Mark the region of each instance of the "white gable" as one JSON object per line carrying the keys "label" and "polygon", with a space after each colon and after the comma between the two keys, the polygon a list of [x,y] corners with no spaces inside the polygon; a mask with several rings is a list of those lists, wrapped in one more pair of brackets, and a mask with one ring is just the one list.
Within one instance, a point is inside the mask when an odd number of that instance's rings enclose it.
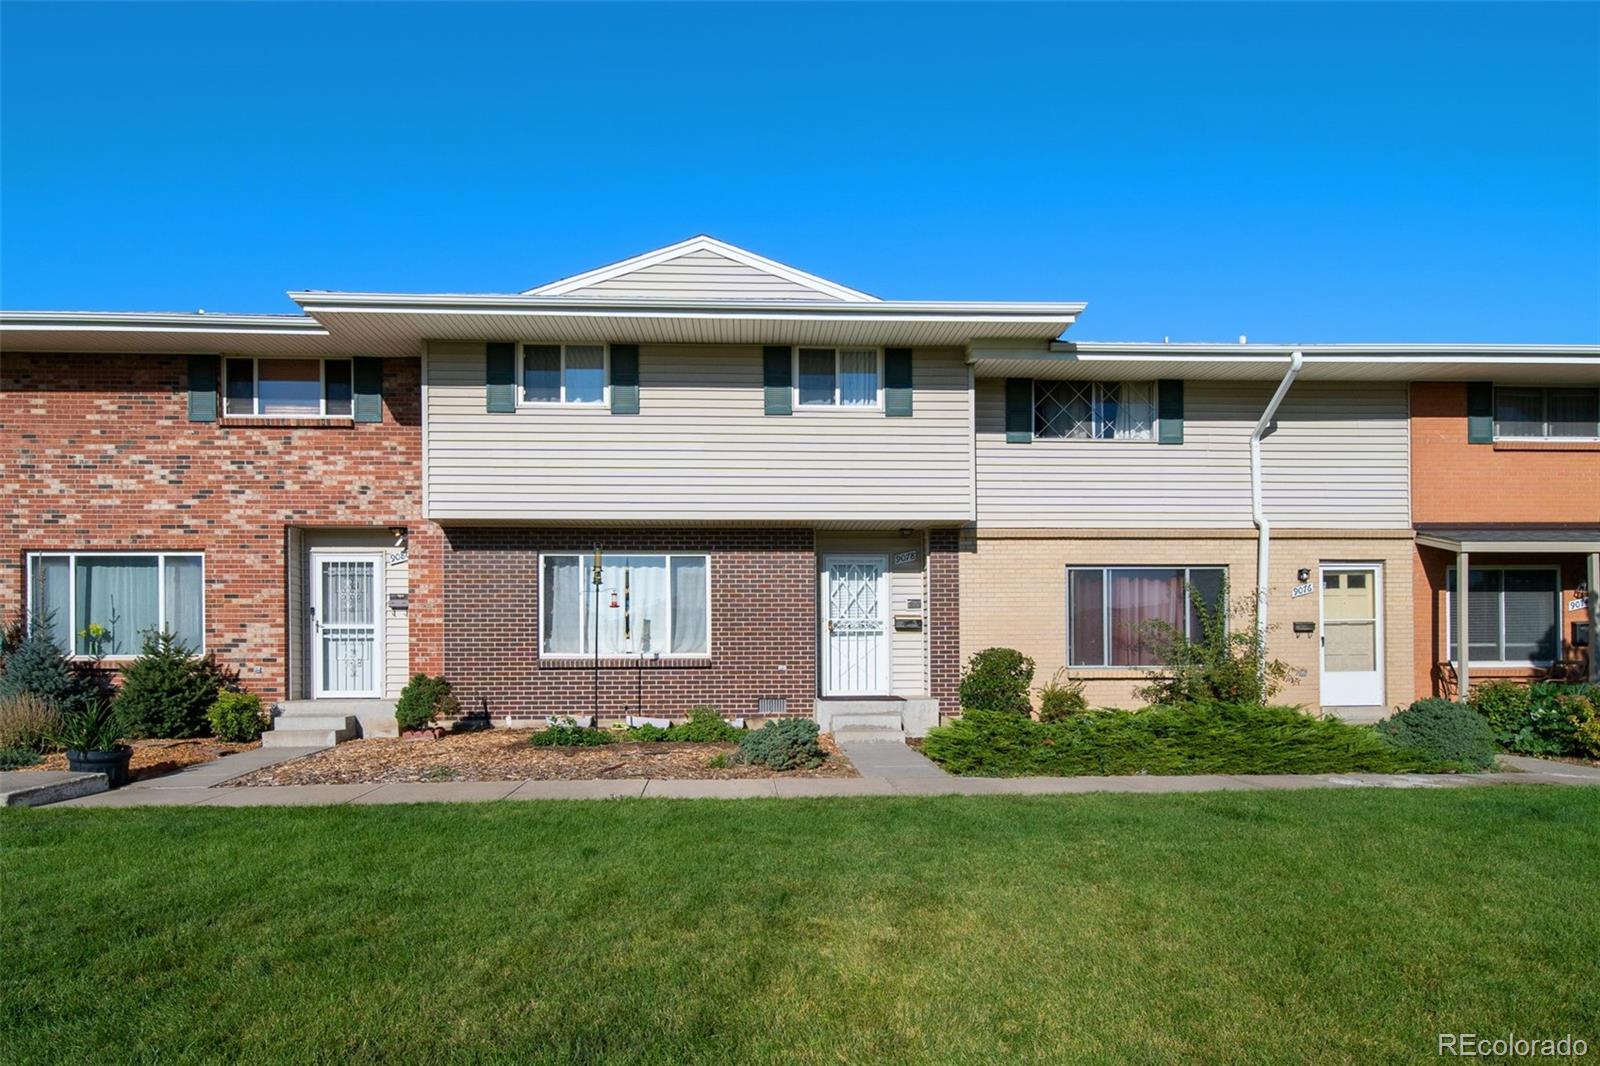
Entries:
{"label": "white gable", "polygon": [[874,302],[878,299],[703,235],[607,266],[525,291],[523,295],[690,301],[710,300]]}

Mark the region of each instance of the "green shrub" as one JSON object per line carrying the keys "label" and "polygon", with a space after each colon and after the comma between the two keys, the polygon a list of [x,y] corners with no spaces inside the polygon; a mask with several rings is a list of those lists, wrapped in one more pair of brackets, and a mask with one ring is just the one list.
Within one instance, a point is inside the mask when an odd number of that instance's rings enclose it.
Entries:
{"label": "green shrub", "polygon": [[577,747],[598,746],[614,743],[617,739],[613,732],[603,729],[580,726],[572,719],[568,718],[554,723],[543,730],[533,733],[529,740],[530,745],[544,747]]}
{"label": "green shrub", "polygon": [[56,735],[56,743],[69,751],[113,751],[128,733],[119,706],[111,700],[100,698],[62,712]]}
{"label": "green shrub", "polygon": [[672,739],[673,735],[670,727],[661,727],[649,723],[626,730],[625,736],[627,740],[635,742],[664,742]]}
{"label": "green shrub", "polygon": [[764,765],[777,770],[815,767],[826,758],[818,742],[819,730],[816,722],[803,718],[785,718],[767,721],[760,729],[748,731],[740,738],[740,761],[749,764]]}
{"label": "green shrub", "polygon": [[689,709],[688,721],[671,726],[668,730],[669,735],[666,739],[675,741],[703,743],[732,742],[738,740],[743,731],[724,721],[714,707],[700,705]]}
{"label": "green shrub", "polygon": [[55,705],[32,693],[23,692],[0,698],[0,749],[29,751],[39,753],[54,750],[53,738],[60,724],[60,713]]}
{"label": "green shrub", "polygon": [[30,693],[60,710],[67,710],[85,705],[103,694],[101,683],[90,670],[74,666],[50,638],[47,618],[35,621],[32,632],[21,638],[6,657],[4,671],[0,675],[0,699]]}
{"label": "green shrub", "polygon": [[959,692],[962,708],[971,710],[1000,712],[1028,716],[1032,710],[1028,692],[1035,672],[1035,662],[1014,649],[997,647],[981,650],[972,657],[960,682]]}
{"label": "green shrub", "polygon": [[450,682],[442,676],[433,677],[424,673],[415,674],[403,689],[396,705],[395,715],[400,732],[406,732],[428,728],[438,717],[459,715],[461,709],[460,700],[455,696]]}
{"label": "green shrub", "polygon": [[117,710],[129,737],[184,738],[204,735],[209,729],[207,713],[221,691],[236,688],[236,676],[216,662],[214,656],[197,657],[170,632],[146,633],[140,655],[123,671],[121,687],[116,696]]}
{"label": "green shrub", "polygon": [[1084,684],[1082,680],[1064,679],[1065,669],[1056,672],[1050,681],[1035,690],[1039,698],[1038,713],[1040,722],[1058,722],[1085,712],[1089,708],[1083,694]]}
{"label": "green shrub", "polygon": [[253,693],[224,690],[220,692],[206,714],[213,734],[221,740],[238,743],[248,743],[259,739],[267,724],[260,697]]}
{"label": "green shrub", "polygon": [[34,765],[41,761],[41,756],[35,751],[23,748],[0,748],[0,771],[7,771],[19,769]]}
{"label": "green shrub", "polygon": [[1473,687],[1470,703],[1488,722],[1492,731],[1503,744],[1527,725],[1533,702],[1533,694],[1529,686],[1505,680],[1493,680]]}
{"label": "green shrub", "polygon": [[[1281,660],[1267,658],[1265,648],[1255,624],[1255,603],[1244,598],[1234,603],[1231,612],[1238,622],[1230,627],[1228,609],[1208,604],[1196,589],[1185,588],[1200,623],[1200,635],[1187,637],[1181,629],[1160,620],[1143,624],[1140,637],[1162,666],[1161,674],[1135,693],[1151,705],[1217,702],[1254,706],[1266,703],[1292,679],[1291,667]],[[1228,604],[1228,587],[1224,582],[1219,595],[1219,604]]]}
{"label": "green shrub", "polygon": [[953,724],[931,730],[922,751],[950,773],[973,776],[1047,776],[1397,772],[1447,768],[1436,759],[1386,744],[1372,729],[1306,715],[1295,707],[1213,704],[1155,706],[1136,711],[1095,711],[1050,724],[1005,714],[967,713]]}
{"label": "green shrub", "polygon": [[1600,760],[1600,701],[1586,696],[1575,697],[1572,719],[1574,730],[1574,743],[1577,754],[1593,760]]}
{"label": "green shrub", "polygon": [[1469,706],[1445,699],[1429,698],[1418,701],[1378,723],[1374,728],[1378,733],[1400,748],[1422,753],[1439,761],[1467,769],[1482,770],[1493,766],[1496,747],[1494,734],[1487,720]]}

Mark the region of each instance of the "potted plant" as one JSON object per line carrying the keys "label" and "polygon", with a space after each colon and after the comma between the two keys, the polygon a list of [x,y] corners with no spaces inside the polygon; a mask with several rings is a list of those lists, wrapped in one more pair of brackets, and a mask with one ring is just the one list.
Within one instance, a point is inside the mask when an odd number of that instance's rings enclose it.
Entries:
{"label": "potted plant", "polygon": [[106,774],[109,787],[116,788],[128,783],[131,747],[121,743],[123,732],[121,718],[110,701],[102,698],[88,701],[64,711],[56,734],[56,741],[65,748],[69,768],[74,771]]}

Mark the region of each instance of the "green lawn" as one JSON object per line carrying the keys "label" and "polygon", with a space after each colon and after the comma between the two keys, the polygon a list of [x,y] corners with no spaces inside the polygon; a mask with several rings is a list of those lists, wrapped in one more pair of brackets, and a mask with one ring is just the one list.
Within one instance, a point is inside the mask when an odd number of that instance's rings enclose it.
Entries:
{"label": "green lawn", "polygon": [[705,802],[629,801],[319,809],[14,811],[0,815],[0,899],[6,924],[0,967],[0,1058],[7,1062],[214,1061],[348,1062],[579,1061],[1369,1061],[1433,1058],[1437,1031],[1555,1037],[1571,1031],[1600,1046],[1600,789],[1482,788],[1429,791],[1368,790],[1187,795]]}

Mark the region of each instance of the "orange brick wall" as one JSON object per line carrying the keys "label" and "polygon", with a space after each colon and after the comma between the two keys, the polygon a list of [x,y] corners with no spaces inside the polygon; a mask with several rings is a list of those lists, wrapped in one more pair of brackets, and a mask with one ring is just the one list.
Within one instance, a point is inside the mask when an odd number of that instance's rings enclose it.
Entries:
{"label": "orange brick wall", "polygon": [[1501,523],[1600,523],[1600,444],[1570,443],[1534,444],[1530,443],[1468,444],[1465,382],[1414,382],[1411,387],[1411,486],[1413,522],[1419,525],[1446,523],[1466,525]]}

